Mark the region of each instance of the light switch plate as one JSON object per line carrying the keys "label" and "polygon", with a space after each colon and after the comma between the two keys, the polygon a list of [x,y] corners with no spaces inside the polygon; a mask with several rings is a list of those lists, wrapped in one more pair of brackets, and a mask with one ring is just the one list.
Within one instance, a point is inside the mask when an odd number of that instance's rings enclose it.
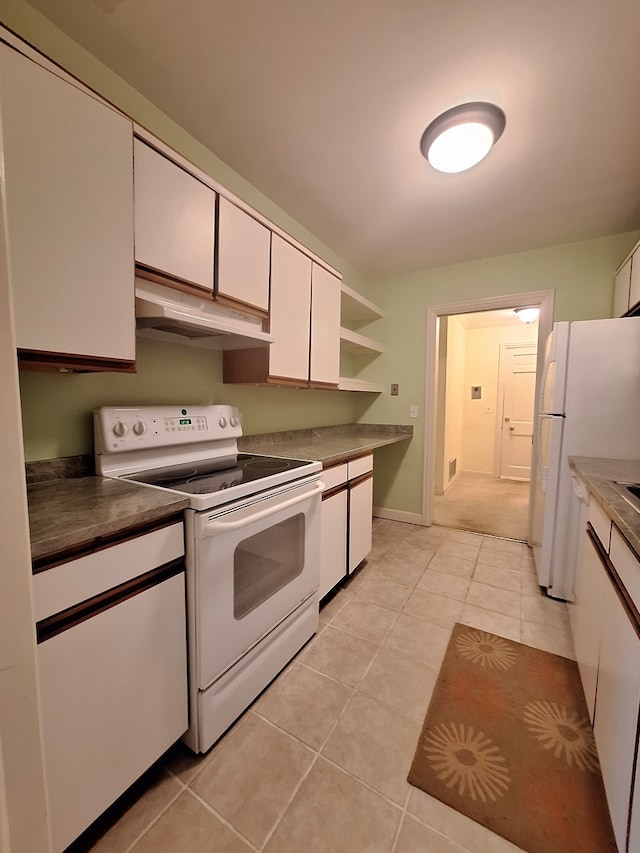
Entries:
{"label": "light switch plate", "polygon": [[471,386],[471,399],[481,399],[481,386]]}
{"label": "light switch plate", "polygon": [[391,396],[398,396],[399,394],[399,384],[391,384],[391,388],[390,393]]}
{"label": "light switch plate", "polygon": [[410,408],[409,413],[409,417],[412,418],[417,418],[418,416],[418,409],[417,405],[411,405]]}

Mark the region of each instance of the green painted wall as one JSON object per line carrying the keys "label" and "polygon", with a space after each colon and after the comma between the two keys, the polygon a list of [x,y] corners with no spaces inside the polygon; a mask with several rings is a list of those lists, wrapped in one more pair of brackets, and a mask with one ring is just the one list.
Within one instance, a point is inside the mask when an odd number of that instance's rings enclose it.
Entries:
{"label": "green painted wall", "polygon": [[[522,292],[552,289],[555,294],[554,321],[612,317],[614,271],[640,236],[639,231],[614,236],[428,270],[406,276],[370,282],[367,296],[385,310],[385,317],[368,326],[366,333],[384,343],[387,351],[362,371],[363,378],[375,378],[384,384],[385,391],[374,399],[356,401],[356,413],[359,420],[386,423],[409,423],[409,406],[416,403],[419,408],[419,417],[414,422],[414,438],[401,459],[381,454],[376,466],[374,503],[379,506],[415,513],[422,513],[423,455],[424,451],[426,335],[427,306]],[[399,397],[391,397],[388,390],[391,383],[400,383]]]}

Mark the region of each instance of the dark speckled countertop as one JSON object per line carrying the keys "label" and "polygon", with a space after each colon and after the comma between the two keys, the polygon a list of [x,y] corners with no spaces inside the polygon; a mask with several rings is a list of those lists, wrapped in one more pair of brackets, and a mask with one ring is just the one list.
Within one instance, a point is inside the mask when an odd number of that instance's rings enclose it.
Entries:
{"label": "dark speckled countertop", "polygon": [[135,527],[157,521],[182,511],[189,504],[187,499],[168,492],[96,476],[85,476],[68,479],[60,479],[28,485],[28,498],[32,561],[40,561],[76,549],[84,548]]}
{"label": "dark speckled countertop", "polygon": [[[188,506],[188,499],[159,489],[147,488],[117,480],[93,476],[92,459],[88,457],[69,457],[27,464],[28,496],[32,560],[42,562],[73,551],[90,547],[133,528],[158,521],[181,511]],[[370,452],[386,445],[409,439],[413,436],[413,426],[344,424],[335,426],[249,436],[239,439],[239,449],[243,451],[321,461],[325,467]]]}
{"label": "dark speckled countertop", "polygon": [[640,460],[622,460],[585,457],[569,457],[569,465],[586,485],[590,493],[615,525],[640,560],[640,514],[612,488],[611,480],[632,483],[640,483]]}
{"label": "dark speckled countertop", "polygon": [[245,436],[239,439],[238,446],[241,451],[285,457],[318,460],[326,467],[369,453],[387,445],[411,439],[413,435],[413,425],[365,424],[344,424],[325,427]]}

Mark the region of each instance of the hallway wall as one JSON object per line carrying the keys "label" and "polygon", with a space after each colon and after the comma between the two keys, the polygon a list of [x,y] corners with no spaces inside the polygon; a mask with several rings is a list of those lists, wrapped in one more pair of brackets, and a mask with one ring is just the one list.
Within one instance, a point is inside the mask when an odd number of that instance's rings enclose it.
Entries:
{"label": "hallway wall", "polygon": [[[494,474],[495,468],[496,432],[500,415],[499,360],[501,344],[526,343],[537,344],[538,322],[527,325],[521,323],[517,326],[499,326],[466,329],[466,353],[464,378],[462,454],[464,461],[463,471],[468,472]],[[482,386],[482,399],[471,399],[471,386]],[[489,405],[492,412],[485,411]]]}

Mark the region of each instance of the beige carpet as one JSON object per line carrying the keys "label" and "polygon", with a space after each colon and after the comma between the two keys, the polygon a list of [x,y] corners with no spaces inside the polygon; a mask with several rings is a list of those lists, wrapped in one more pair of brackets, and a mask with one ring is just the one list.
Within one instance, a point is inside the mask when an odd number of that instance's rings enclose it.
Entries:
{"label": "beige carpet", "polygon": [[576,662],[464,625],[456,623],[436,683],[407,781],[531,853],[615,853],[616,848],[594,741]]}
{"label": "beige carpet", "polygon": [[529,493],[529,483],[509,480],[500,480],[489,475],[462,472],[445,496],[434,496],[434,524],[507,538],[526,540],[528,532]]}

